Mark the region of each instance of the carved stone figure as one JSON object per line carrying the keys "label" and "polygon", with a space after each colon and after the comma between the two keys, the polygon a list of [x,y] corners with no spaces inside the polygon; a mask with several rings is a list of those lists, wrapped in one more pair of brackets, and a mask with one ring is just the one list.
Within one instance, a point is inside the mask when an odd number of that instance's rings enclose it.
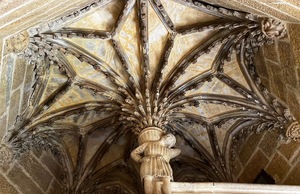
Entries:
{"label": "carved stone figure", "polygon": [[299,140],[300,138],[300,126],[298,122],[294,122],[290,124],[287,129],[286,134],[287,137],[292,139],[295,140]]}
{"label": "carved stone figure", "polygon": [[269,38],[273,39],[274,38],[281,38],[285,36],[287,32],[286,31],[285,25],[281,22],[273,19],[268,18],[263,20],[262,19],[261,25],[262,29],[261,29],[264,34]]}
{"label": "carved stone figure", "polygon": [[[176,139],[174,135],[170,134],[165,134],[161,129],[154,127],[150,127],[143,130],[140,134],[139,139],[139,144],[141,145],[131,152],[131,157],[137,162],[141,163],[140,172],[141,179],[144,185],[145,193],[148,194],[157,194],[161,193],[166,194],[170,194],[171,192],[170,183],[173,179],[173,174],[172,169],[169,163],[170,159],[171,159],[179,155],[181,151],[178,149],[171,148],[176,144]],[[161,181],[162,183],[162,188],[161,185]]]}

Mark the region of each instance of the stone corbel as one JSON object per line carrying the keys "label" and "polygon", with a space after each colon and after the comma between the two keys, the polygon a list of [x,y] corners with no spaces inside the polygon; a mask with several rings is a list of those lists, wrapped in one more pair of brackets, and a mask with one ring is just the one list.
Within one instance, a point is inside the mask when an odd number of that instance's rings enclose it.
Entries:
{"label": "stone corbel", "polygon": [[0,147],[0,166],[4,166],[8,165],[12,162],[13,158],[13,154],[12,150],[9,146],[5,144],[1,144]]}
{"label": "stone corbel", "polygon": [[290,139],[292,139],[296,141],[296,140],[300,140],[300,126],[298,122],[296,121],[291,123],[290,123],[287,128],[286,132],[286,136]]}
{"label": "stone corbel", "polygon": [[7,39],[6,42],[7,51],[17,53],[19,53],[23,51],[28,47],[30,40],[29,35],[27,31],[23,31]]}
{"label": "stone corbel", "polygon": [[278,38],[283,38],[287,33],[285,25],[281,22],[270,18],[266,18],[261,21],[261,30],[267,38],[273,39]]}

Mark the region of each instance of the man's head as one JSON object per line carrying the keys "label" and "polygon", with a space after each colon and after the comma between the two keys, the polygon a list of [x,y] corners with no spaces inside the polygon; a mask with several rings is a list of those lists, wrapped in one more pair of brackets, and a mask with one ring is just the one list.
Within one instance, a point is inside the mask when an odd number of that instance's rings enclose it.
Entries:
{"label": "man's head", "polygon": [[164,135],[161,140],[165,143],[166,146],[170,148],[174,146],[176,142],[176,139],[174,135],[170,133],[165,135]]}

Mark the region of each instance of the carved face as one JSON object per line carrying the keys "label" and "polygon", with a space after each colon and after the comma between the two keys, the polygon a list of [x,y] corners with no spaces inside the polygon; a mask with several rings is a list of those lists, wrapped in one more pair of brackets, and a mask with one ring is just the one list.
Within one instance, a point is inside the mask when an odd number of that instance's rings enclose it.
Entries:
{"label": "carved face", "polygon": [[161,141],[163,141],[165,145],[169,148],[173,147],[175,145],[176,141],[176,139],[174,135],[169,133],[169,134],[166,135],[162,137]]}

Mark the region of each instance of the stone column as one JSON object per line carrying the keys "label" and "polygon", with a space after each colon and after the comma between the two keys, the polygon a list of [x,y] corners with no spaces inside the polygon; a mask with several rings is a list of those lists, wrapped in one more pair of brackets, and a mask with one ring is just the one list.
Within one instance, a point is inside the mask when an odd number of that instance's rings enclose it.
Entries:
{"label": "stone column", "polygon": [[143,183],[146,194],[171,194],[171,186],[170,182],[173,181],[173,172],[171,167],[169,163],[171,159],[179,155],[181,150],[172,148],[176,142],[176,137],[172,134],[166,134],[162,129],[155,127],[148,127],[141,131],[138,138],[139,145],[136,149],[131,152],[131,157],[137,162],[141,164],[140,168],[140,172],[141,180]]}

